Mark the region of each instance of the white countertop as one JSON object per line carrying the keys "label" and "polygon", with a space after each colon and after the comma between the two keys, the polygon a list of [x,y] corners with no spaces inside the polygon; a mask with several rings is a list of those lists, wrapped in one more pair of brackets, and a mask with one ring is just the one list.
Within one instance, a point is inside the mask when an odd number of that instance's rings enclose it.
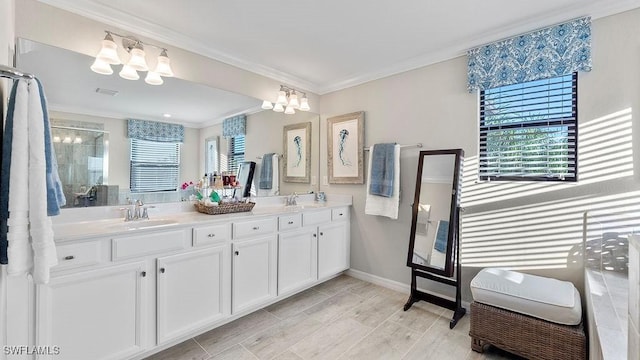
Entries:
{"label": "white countertop", "polygon": [[197,212],[191,202],[156,204],[154,208],[148,208],[149,220],[136,220],[125,222],[120,207],[83,208],[65,209],[62,216],[52,218],[55,242],[63,242],[98,237],[121,235],[129,235],[140,232],[208,224],[206,223],[226,222],[235,220],[319,210],[343,206],[348,206],[352,204],[350,196],[331,196],[331,201],[319,202],[313,201],[313,195],[301,195],[298,199],[298,206],[284,206],[284,197],[255,198],[256,204],[252,211],[217,215],[210,215]]}

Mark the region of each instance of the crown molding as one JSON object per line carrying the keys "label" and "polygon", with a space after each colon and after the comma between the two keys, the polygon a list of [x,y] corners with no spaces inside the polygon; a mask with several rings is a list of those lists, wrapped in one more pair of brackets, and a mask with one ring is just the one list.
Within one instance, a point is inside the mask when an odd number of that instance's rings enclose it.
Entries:
{"label": "crown molding", "polygon": [[588,6],[578,4],[543,14],[524,22],[509,25],[480,34],[475,37],[452,42],[454,45],[431,53],[405,60],[372,72],[358,74],[322,84],[315,83],[273,68],[214,49],[183,34],[140,18],[89,0],[37,0],[41,2],[121,29],[211,58],[216,60],[316,94],[321,95],[359,85],[368,82],[444,61],[464,55],[467,50],[484,44],[513,36],[582,16],[589,16],[596,19],[634,9],[640,7],[640,0],[602,0]]}

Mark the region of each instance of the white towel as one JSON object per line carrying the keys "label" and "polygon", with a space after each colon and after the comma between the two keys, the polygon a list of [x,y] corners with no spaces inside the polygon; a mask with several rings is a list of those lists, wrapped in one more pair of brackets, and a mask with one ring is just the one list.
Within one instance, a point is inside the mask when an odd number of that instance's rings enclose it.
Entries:
{"label": "white towel", "polygon": [[[387,197],[372,195],[369,192],[369,185],[365,187],[366,195],[365,214],[384,216],[394,219],[398,219],[398,212],[400,196],[400,145],[396,144],[394,148],[394,177],[393,194],[391,197]],[[367,184],[370,184],[371,178],[372,157],[373,147],[372,145],[369,152],[369,156],[367,174]]]}
{"label": "white towel", "polygon": [[272,154],[272,189],[258,189],[258,196],[275,196],[279,195],[279,160],[280,156],[277,154]]}
{"label": "white towel", "polygon": [[12,275],[32,272],[35,283],[40,284],[49,282],[49,269],[57,263],[57,259],[51,220],[47,214],[46,165],[44,143],[44,122],[40,94],[35,80],[17,80],[21,82],[18,86],[14,122],[10,179],[9,209],[8,254],[9,262],[8,273]]}

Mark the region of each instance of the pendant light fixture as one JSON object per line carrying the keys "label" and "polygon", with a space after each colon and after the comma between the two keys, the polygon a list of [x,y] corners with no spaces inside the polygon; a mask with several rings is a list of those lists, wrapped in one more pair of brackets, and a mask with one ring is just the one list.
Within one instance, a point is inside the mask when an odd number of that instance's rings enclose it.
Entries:
{"label": "pendant light fixture", "polygon": [[[295,114],[295,110],[306,111],[310,110],[306,93],[284,85],[281,85],[276,100],[273,104],[267,100],[263,100],[262,109],[271,110],[278,112],[283,112],[286,114]],[[301,98],[298,97],[298,93],[302,94]]]}
{"label": "pendant light fixture", "polygon": [[[142,42],[134,37],[121,35],[105,30],[106,35],[102,43],[102,47],[90,68],[94,72],[105,75],[110,75],[114,73],[111,65],[117,65],[122,64],[117,51],[117,45],[112,36],[121,37],[123,47],[130,55],[129,59],[119,72],[119,76],[128,80],[138,80],[140,76],[137,71],[147,72],[145,78],[145,82],[151,85],[160,85],[164,82],[162,77],[172,77],[174,76],[167,53],[167,49],[151,44]],[[150,70],[146,60],[146,54],[144,50],[144,45],[156,48],[161,50],[160,54],[157,59],[156,67],[154,71]]]}

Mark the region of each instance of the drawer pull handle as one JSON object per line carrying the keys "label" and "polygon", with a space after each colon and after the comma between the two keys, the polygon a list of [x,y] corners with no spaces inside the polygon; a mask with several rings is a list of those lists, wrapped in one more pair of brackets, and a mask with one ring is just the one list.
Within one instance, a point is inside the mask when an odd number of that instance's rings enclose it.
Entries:
{"label": "drawer pull handle", "polygon": [[260,227],[257,226],[253,227],[253,230],[259,230],[259,228]]}
{"label": "drawer pull handle", "polygon": [[160,273],[165,273],[166,269],[165,271],[165,268],[160,268]]}
{"label": "drawer pull handle", "polygon": [[215,237],[215,234],[213,233],[211,233],[207,235],[210,239],[211,238]]}
{"label": "drawer pull handle", "polygon": [[339,213],[339,216],[343,216],[343,213]]}
{"label": "drawer pull handle", "polygon": [[313,236],[315,239],[317,236],[317,234],[314,233]]}
{"label": "drawer pull handle", "polygon": [[236,257],[237,256],[239,255],[239,251],[236,250],[235,253]]}
{"label": "drawer pull handle", "polygon": [[146,277],[146,271],[142,271],[141,274],[142,277]]}
{"label": "drawer pull handle", "polygon": [[291,225],[295,223],[293,221],[289,221],[288,224]]}
{"label": "drawer pull handle", "polygon": [[70,256],[66,256],[62,259],[67,260],[72,260],[76,257],[73,255],[68,255]]}
{"label": "drawer pull handle", "polygon": [[322,232],[320,232],[320,235],[323,236],[325,234]]}

